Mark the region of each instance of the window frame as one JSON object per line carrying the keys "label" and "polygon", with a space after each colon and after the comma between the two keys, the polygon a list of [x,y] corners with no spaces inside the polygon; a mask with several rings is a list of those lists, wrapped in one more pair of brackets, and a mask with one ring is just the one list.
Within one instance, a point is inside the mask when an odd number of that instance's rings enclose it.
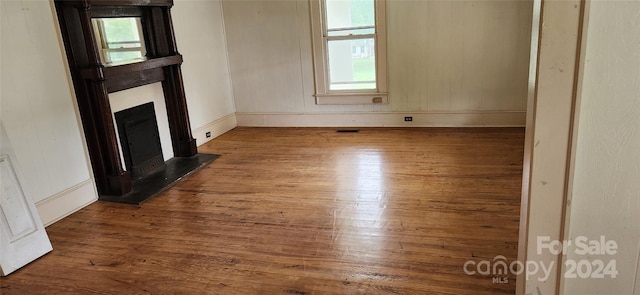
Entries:
{"label": "window frame", "polygon": [[[315,88],[315,95],[316,104],[388,104],[387,65],[386,10],[386,0],[374,0],[375,26],[374,38],[375,45],[376,89],[352,90],[331,90],[329,76],[328,42],[337,38],[328,36],[327,32],[325,2],[327,0],[310,0],[313,57]],[[340,39],[352,40],[363,39],[356,34],[353,38],[343,37],[337,37]]]}

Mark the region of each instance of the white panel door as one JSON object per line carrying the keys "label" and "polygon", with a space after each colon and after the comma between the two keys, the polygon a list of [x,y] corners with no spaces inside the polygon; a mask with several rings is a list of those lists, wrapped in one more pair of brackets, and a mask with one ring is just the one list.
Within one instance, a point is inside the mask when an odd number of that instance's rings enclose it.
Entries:
{"label": "white panel door", "polygon": [[32,200],[24,194],[10,157],[6,154],[0,154],[0,274],[5,276],[43,255],[51,251],[52,247]]}

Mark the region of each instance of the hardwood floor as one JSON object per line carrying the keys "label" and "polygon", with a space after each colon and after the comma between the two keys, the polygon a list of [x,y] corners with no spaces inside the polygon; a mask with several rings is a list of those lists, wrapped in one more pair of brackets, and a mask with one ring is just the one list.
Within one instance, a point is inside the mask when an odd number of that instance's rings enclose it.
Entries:
{"label": "hardwood floor", "polygon": [[[514,294],[516,277],[509,275],[507,284],[494,283],[491,276],[465,274],[463,267],[466,261],[492,260],[501,254],[510,262],[516,260],[524,132],[521,128],[468,129],[396,128],[361,129],[359,133],[338,133],[333,128],[237,128],[200,147],[198,151],[221,154],[220,158],[165,192],[140,206],[99,202],[47,227],[55,251],[1,280],[1,294],[378,294]],[[473,264],[467,270],[478,270]]]}

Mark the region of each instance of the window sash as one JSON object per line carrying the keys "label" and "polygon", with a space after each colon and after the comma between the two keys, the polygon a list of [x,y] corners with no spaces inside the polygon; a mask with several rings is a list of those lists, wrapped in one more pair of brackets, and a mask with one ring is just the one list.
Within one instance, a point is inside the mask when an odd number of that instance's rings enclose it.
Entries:
{"label": "window sash", "polygon": [[323,38],[327,41],[336,40],[348,40],[367,39],[372,39],[370,38],[376,39],[376,34],[363,34],[361,35],[355,35],[335,36],[326,36]]}
{"label": "window sash", "polygon": [[[356,26],[354,27],[348,27],[329,29],[325,32],[324,31],[324,36],[327,37],[347,37],[352,36],[371,35],[375,35],[376,30],[375,26]],[[367,33],[359,33],[359,31],[364,31]],[[350,31],[352,31],[352,33],[348,34],[345,33]],[[373,31],[373,33],[368,33],[369,31]]]}
{"label": "window sash", "polygon": [[[320,0],[321,4],[321,13],[323,21],[323,37],[326,59],[325,71],[326,81],[326,93],[352,93],[378,91],[377,81],[375,81],[375,88],[369,88],[359,89],[355,88],[343,89],[332,89],[331,86],[337,82],[332,82],[331,73],[329,43],[330,41],[345,40],[374,39],[374,48],[377,47],[377,41],[376,24],[369,26],[357,26],[336,28],[328,29],[328,17],[326,0]],[[374,33],[364,34],[355,34],[334,36],[330,36],[329,32],[353,30],[363,28],[374,29]],[[376,0],[373,1],[374,9],[374,21],[376,18]],[[375,68],[375,75],[377,79],[377,68]],[[347,82],[343,84],[358,84],[354,83]],[[374,57],[377,61],[377,52]]]}
{"label": "window sash", "polygon": [[[377,91],[378,87],[377,80],[377,69],[375,64],[377,56],[375,49],[376,40],[375,35],[371,36],[355,36],[351,38],[327,38],[327,50],[326,55],[327,62],[326,69],[326,80],[329,88],[328,93],[352,93]],[[343,41],[354,41],[357,40],[372,40],[374,44],[373,53],[373,80],[359,80],[356,76],[355,63],[358,58],[353,58],[353,48],[350,48],[348,53],[352,57],[351,61],[354,68],[352,68],[352,74],[350,78],[345,79],[345,77],[332,77],[333,72],[331,60],[331,54],[332,52],[330,48],[329,42],[334,41],[339,41],[335,43]],[[348,86],[352,86],[349,88],[343,88],[339,85]],[[365,74],[360,71],[360,75]],[[350,42],[350,46],[354,45]],[[368,86],[372,84],[373,87]]]}

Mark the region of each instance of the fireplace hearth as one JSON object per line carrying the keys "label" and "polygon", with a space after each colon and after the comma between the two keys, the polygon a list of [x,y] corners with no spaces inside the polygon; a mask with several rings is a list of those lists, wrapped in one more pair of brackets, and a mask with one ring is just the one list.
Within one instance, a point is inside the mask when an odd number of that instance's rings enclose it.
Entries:
{"label": "fireplace hearth", "polygon": [[132,182],[132,190],[128,193],[122,196],[104,195],[100,195],[100,200],[138,205],[148,200],[172,186],[183,178],[216,159],[219,155],[199,153],[191,157],[175,157],[166,161],[162,167],[154,170],[143,177],[137,179]]}

